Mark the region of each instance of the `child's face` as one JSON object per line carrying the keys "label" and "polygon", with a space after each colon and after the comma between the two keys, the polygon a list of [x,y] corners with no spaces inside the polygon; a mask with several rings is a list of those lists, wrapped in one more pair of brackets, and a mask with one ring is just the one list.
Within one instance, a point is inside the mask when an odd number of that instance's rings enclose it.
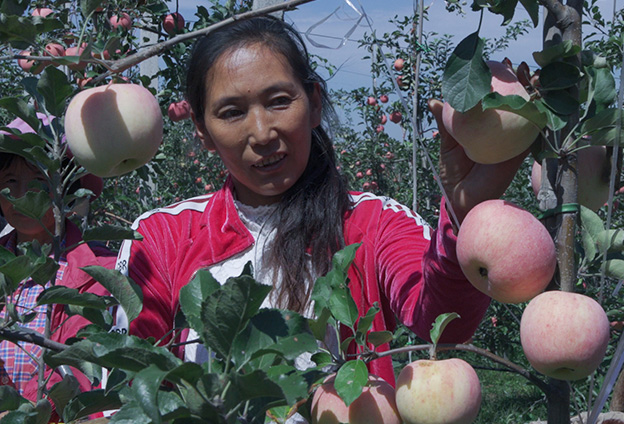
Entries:
{"label": "child's face", "polygon": [[284,57],[261,44],[254,44],[222,54],[206,77],[204,123],[200,124],[195,116],[198,134],[207,148],[218,153],[232,176],[237,196],[241,202],[254,206],[277,202],[285,192],[295,184],[305,170],[311,150],[311,130],[321,122],[321,102],[318,88],[309,96]]}
{"label": "child's face", "polygon": [[[11,196],[18,198],[24,196],[29,189],[32,191],[32,182],[37,181],[43,184],[47,184],[45,177],[34,167],[30,165],[22,158],[16,157],[8,166],[0,171],[0,190],[9,188]],[[12,205],[4,196],[0,195],[0,207],[5,218],[10,225],[15,228],[18,236],[18,242],[31,241],[35,239],[43,243],[51,241],[51,237],[39,221],[25,216],[15,210]],[[52,209],[50,209],[44,216],[42,221],[44,226],[51,232],[54,228],[54,219]]]}

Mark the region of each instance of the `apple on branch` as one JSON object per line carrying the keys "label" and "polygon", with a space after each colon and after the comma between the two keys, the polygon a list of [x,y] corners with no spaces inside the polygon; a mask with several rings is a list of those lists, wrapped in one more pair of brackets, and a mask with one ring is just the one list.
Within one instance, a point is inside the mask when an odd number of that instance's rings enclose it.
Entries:
{"label": "apple on branch", "polygon": [[556,266],[556,252],[554,243],[549,233],[542,223],[529,212],[508,201],[497,199],[483,201],[470,210],[463,221],[458,232],[456,249],[458,261],[465,276],[477,289],[498,301],[504,303],[521,303],[529,300],[545,290],[554,274]]}
{"label": "apple on branch", "polygon": [[341,423],[360,424],[401,424],[395,401],[395,391],[393,387],[379,376],[369,375],[368,383],[363,387],[362,394],[347,407],[334,387],[335,375],[330,375],[315,391],[311,403],[311,424],[337,424]]}
{"label": "apple on branch", "polygon": [[595,371],[603,360],[610,338],[610,322],[602,306],[591,297],[581,294],[555,290],[542,293],[529,302],[521,317],[520,332],[521,344],[526,357],[531,365],[539,372],[547,376],[561,380],[577,380],[585,378]]}
{"label": "apple on branch", "polygon": [[101,177],[109,177],[123,175],[142,166],[151,160],[158,150],[163,138],[163,117],[157,100],[148,89],[136,84],[111,84],[87,89],[80,92],[70,101],[65,118],[65,127],[67,142],[75,158],[88,172]]}
{"label": "apple on branch", "polygon": [[[493,164],[502,162],[517,156],[527,150],[535,140],[541,129],[534,123],[516,113],[502,110],[492,109],[483,110],[481,102],[466,112],[459,112],[445,101],[442,115],[444,126],[449,133],[464,149],[467,155],[475,162],[485,164]],[[491,91],[496,92],[503,96],[514,95],[520,96],[526,100],[531,98],[524,87],[519,81],[513,70],[504,63],[492,61],[486,62],[492,73]]]}
{"label": "apple on branch", "polygon": [[166,15],[163,21],[163,28],[169,35],[174,34],[183,30],[185,23],[184,17],[180,13],[176,12]]}
{"label": "apple on branch", "polygon": [[451,320],[460,317],[455,313],[441,314],[436,320],[431,331],[432,344],[430,351],[430,359],[421,359],[410,363],[401,370],[397,379],[396,390],[396,401],[397,407],[404,424],[470,424],[475,420],[479,412],[482,399],[480,381],[473,367],[464,360],[457,358],[453,358],[441,360],[436,359],[436,346],[442,332]]}

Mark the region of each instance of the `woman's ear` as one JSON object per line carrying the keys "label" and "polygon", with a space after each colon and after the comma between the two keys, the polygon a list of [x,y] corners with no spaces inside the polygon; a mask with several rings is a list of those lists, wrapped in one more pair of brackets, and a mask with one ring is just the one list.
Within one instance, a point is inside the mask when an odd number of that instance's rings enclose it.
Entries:
{"label": "woman's ear", "polygon": [[321,88],[319,83],[314,83],[314,86],[312,92],[309,97],[310,97],[310,111],[311,127],[315,128],[321,124],[322,116],[322,103]]}
{"label": "woman's ear", "polygon": [[194,112],[191,112],[191,117],[195,125],[197,135],[201,141],[203,146],[210,151],[215,151],[215,147],[209,134],[206,128],[204,123],[198,121]]}

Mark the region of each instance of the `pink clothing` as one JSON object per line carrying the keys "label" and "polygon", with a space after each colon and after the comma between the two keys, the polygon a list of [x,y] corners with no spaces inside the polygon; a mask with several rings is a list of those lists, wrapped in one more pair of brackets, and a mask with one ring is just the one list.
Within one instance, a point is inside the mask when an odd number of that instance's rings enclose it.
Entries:
{"label": "pink clothing", "polygon": [[[71,221],[66,221],[66,246],[75,246],[66,252],[66,259],[67,263],[61,275],[57,275],[57,279],[55,284],[77,289],[82,293],[87,292],[102,295],[107,295],[106,289],[79,268],[91,265],[98,265],[111,269],[114,265],[116,255],[103,246],[83,244],[75,245],[82,240],[80,231]],[[51,339],[57,342],[64,343],[70,338],[75,336],[78,330],[91,323],[81,316],[76,315],[69,317],[65,311],[64,305],[55,305],[52,314],[51,327],[53,331]],[[22,386],[20,390],[23,397],[35,402],[38,387],[37,374]],[[77,378],[83,391],[92,390],[92,386],[86,377],[81,372],[71,368]],[[48,389],[63,379],[58,373],[47,370],[47,375],[52,374],[47,384]],[[6,246],[14,233],[9,233],[0,240],[0,245]]]}
{"label": "pink clothing", "polygon": [[[351,291],[361,317],[377,301],[382,309],[374,320],[373,331],[394,330],[396,317],[422,338],[429,339],[429,331],[434,320],[440,313],[457,312],[462,318],[453,321],[444,332],[443,341],[464,342],[474,333],[489,304],[489,298],[474,288],[465,278],[457,262],[455,251],[456,240],[443,204],[437,232],[432,230],[419,216],[394,200],[367,193],[351,192],[352,208],[344,218],[344,236],[346,245],[361,243],[349,273]],[[142,287],[144,298],[143,312],[131,323],[130,333],[143,337],[153,336],[158,340],[172,329],[179,302],[179,290],[191,280],[197,270],[219,263],[251,247],[255,241],[240,219],[233,200],[233,185],[229,180],[219,192],[190,199],[146,213],[137,219],[132,227],[144,236],[143,241],[125,241],[120,251],[116,268],[127,274]],[[390,358],[382,358],[369,363],[369,371],[394,384],[394,374]],[[348,334],[344,327],[341,331],[343,339]],[[175,353],[184,357],[180,347]],[[184,342],[185,333],[177,336]],[[379,350],[388,350],[387,344]]]}

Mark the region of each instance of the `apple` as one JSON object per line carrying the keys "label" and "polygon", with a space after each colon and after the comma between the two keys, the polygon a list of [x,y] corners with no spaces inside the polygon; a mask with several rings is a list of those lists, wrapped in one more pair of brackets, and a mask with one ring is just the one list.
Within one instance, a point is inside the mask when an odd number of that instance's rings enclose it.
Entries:
{"label": "apple", "polygon": [[381,95],[379,99],[382,103],[386,103],[390,100],[389,99],[388,95],[384,95],[386,94],[382,95]]}
{"label": "apple", "polygon": [[[578,203],[597,212],[608,200],[609,196],[610,162],[606,146],[588,146],[578,150],[577,155],[577,193]],[[531,180],[533,191],[537,197],[541,184],[541,164],[535,161],[532,168]]]}
{"label": "apple", "polygon": [[32,10],[31,15],[34,16],[39,16],[44,18],[53,13],[53,10],[49,8],[36,8]]}
{"label": "apple", "polygon": [[78,86],[81,90],[83,89],[94,80],[93,79],[92,77],[89,78],[78,78],[77,77],[76,82]]}
{"label": "apple", "polygon": [[[61,44],[57,43],[48,43],[45,47],[44,55],[48,56],[57,57],[61,57],[65,56],[65,49]],[[52,65],[57,66],[59,64],[53,61],[52,60]]]}
{"label": "apple", "polygon": [[315,391],[311,403],[311,424],[337,424],[341,423],[360,424],[400,424],[401,422],[394,399],[395,393],[394,388],[383,379],[374,375],[369,375],[369,380],[363,389],[362,394],[347,407],[334,388],[335,374],[326,379]]}
{"label": "apple", "polygon": [[111,84],[109,85],[85,89],[72,98],[66,111],[65,124],[67,143],[76,159],[88,172],[101,177],[109,177],[123,175],[149,162],[156,153],[162,141],[163,135],[163,117],[157,100],[148,89],[136,84]]}
{"label": "apple", "polygon": [[[541,129],[530,121],[519,115],[511,112],[493,109],[483,110],[480,102],[469,110],[463,113],[456,111],[445,101],[442,114],[443,124],[449,133],[464,149],[469,158],[478,163],[487,164],[499,163],[520,155],[534,142]],[[518,95],[529,101],[529,95],[511,68],[501,62],[489,61],[487,63],[492,73],[491,91],[504,95]]]}
{"label": "apple", "polygon": [[109,19],[109,23],[112,28],[116,30],[120,27],[127,31],[131,29],[132,25],[132,18],[127,13],[123,12],[123,13],[111,16]]}
{"label": "apple", "polygon": [[406,365],[398,375],[396,387],[396,400],[397,408],[404,424],[470,424],[477,418],[481,403],[481,388],[479,379],[474,369],[464,360],[456,358],[441,360],[417,360]]}
{"label": "apple", "polygon": [[185,21],[182,15],[177,12],[166,15],[163,21],[163,29],[169,34],[173,34],[180,31],[184,29]]}
{"label": "apple", "polygon": [[371,96],[369,96],[366,101],[367,105],[373,106],[377,105],[377,101],[375,97]]}
{"label": "apple", "polygon": [[[76,46],[70,46],[72,47],[68,47],[65,51],[65,56],[80,56],[83,52],[85,48]],[[86,67],[86,62],[82,61],[79,62],[74,64],[72,64],[68,65],[69,68],[76,71],[81,71],[85,69]]]}
{"label": "apple", "polygon": [[355,176],[356,176],[356,178],[360,179],[364,177],[364,174],[360,171],[358,171]]}
{"label": "apple", "polygon": [[520,332],[521,344],[526,357],[535,370],[547,376],[561,380],[577,380],[585,378],[594,372],[602,362],[610,339],[610,322],[602,306],[591,297],[581,294],[556,290],[542,293],[529,302],[521,317]]}
{"label": "apple", "polygon": [[396,81],[400,89],[401,87],[401,89],[405,88],[406,85],[403,80],[403,77],[404,76],[400,75],[396,77]]}
{"label": "apple", "polygon": [[384,127],[384,126],[380,124],[376,128],[376,132],[379,133],[383,132],[385,128]]}
{"label": "apple", "polygon": [[382,114],[380,118],[380,121],[383,126],[387,121],[387,116],[384,114]]}
{"label": "apple", "polygon": [[393,66],[396,71],[400,71],[403,69],[404,65],[404,59],[400,58],[397,58],[394,62]]}
{"label": "apple", "polygon": [[[19,66],[25,71],[34,74],[39,74],[45,68],[45,64],[40,63],[35,66],[36,61],[27,59],[18,59],[17,61]],[[28,51],[21,51],[18,55],[24,56],[28,56],[32,55],[32,52]]]}
{"label": "apple", "polygon": [[400,123],[402,119],[402,115],[401,112],[397,111],[393,111],[390,115],[390,121],[394,122],[395,123]]}
{"label": "apple", "polygon": [[169,105],[168,110],[168,116],[173,122],[177,122],[182,120],[189,119],[191,115],[190,104],[185,100],[178,102],[174,102]]}
{"label": "apple", "polygon": [[506,200],[495,199],[482,202],[469,211],[459,228],[456,248],[458,261],[465,276],[477,289],[498,301],[504,303],[521,303],[529,300],[543,291],[553,277],[556,265],[556,252],[554,243],[549,233],[542,223],[529,212]]}

